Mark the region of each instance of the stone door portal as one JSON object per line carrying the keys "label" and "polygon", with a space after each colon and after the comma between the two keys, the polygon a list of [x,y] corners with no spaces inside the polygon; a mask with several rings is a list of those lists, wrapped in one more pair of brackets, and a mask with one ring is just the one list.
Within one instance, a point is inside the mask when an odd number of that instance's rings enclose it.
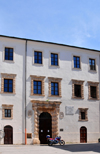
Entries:
{"label": "stone door portal", "polygon": [[52,136],[52,119],[51,115],[47,112],[44,112],[40,114],[39,119],[39,139],[41,144],[47,144],[47,141],[46,136],[49,135],[50,135],[51,138]]}
{"label": "stone door portal", "polygon": [[61,102],[55,101],[45,101],[35,100],[31,100],[32,104],[32,107],[34,111],[34,135],[33,144],[47,143],[46,142],[46,135],[50,135],[50,137],[55,138],[58,134],[59,133],[58,130],[58,118],[59,110]]}

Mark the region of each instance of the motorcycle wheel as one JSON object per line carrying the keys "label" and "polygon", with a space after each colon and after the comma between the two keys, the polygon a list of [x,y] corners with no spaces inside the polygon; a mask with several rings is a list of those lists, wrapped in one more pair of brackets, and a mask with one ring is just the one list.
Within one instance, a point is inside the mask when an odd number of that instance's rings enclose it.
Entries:
{"label": "motorcycle wheel", "polygon": [[50,146],[52,146],[52,142],[49,141],[48,144]]}
{"label": "motorcycle wheel", "polygon": [[65,141],[63,140],[61,140],[60,143],[60,145],[65,145]]}

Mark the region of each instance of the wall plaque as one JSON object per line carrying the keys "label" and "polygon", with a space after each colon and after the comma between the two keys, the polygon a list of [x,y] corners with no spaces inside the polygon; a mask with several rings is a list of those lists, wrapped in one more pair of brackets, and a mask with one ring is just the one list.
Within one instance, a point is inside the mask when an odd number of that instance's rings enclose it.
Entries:
{"label": "wall plaque", "polygon": [[68,115],[73,115],[74,113],[74,106],[66,106],[65,109],[65,114]]}
{"label": "wall plaque", "polygon": [[32,110],[29,110],[28,113],[28,117],[31,117],[33,113],[32,114]]}
{"label": "wall plaque", "polygon": [[59,118],[62,119],[63,119],[64,115],[64,113],[62,112],[59,113]]}

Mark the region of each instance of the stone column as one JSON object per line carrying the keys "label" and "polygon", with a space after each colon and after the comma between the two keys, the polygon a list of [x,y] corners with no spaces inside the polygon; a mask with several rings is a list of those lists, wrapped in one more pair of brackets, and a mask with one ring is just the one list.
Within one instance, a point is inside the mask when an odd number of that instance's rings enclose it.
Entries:
{"label": "stone column", "polygon": [[33,144],[40,144],[39,135],[39,119],[37,109],[37,107],[34,107],[34,135]]}

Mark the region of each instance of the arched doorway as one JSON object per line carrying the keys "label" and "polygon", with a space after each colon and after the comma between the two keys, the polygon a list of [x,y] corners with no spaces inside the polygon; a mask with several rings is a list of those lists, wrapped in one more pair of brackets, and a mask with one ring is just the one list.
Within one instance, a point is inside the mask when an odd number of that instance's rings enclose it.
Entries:
{"label": "arched doorway", "polygon": [[4,127],[5,136],[4,137],[4,144],[13,144],[13,128],[10,126],[8,125]]}
{"label": "arched doorway", "polygon": [[41,144],[46,144],[47,142],[46,135],[50,135],[51,138],[52,136],[52,119],[51,115],[47,112],[44,112],[40,114],[39,119],[39,139]]}
{"label": "arched doorway", "polygon": [[80,143],[86,143],[87,141],[87,128],[83,126],[80,128]]}

